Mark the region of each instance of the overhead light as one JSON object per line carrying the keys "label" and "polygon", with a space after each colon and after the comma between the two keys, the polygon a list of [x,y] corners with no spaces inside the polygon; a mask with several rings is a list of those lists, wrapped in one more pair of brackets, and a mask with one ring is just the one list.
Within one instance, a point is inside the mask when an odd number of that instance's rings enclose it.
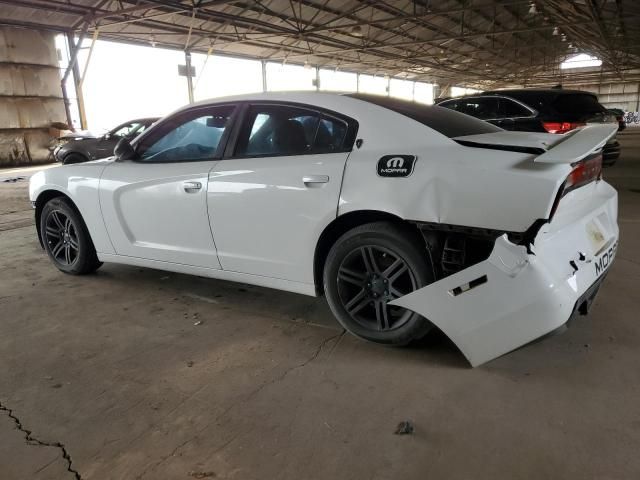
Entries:
{"label": "overhead light", "polygon": [[310,70],[312,68],[308,61],[305,61],[304,66],[305,69]]}
{"label": "overhead light", "polygon": [[566,42],[567,38],[565,34],[562,34],[561,39],[562,42]]}
{"label": "overhead light", "polygon": [[155,37],[152,33],[149,38],[149,42],[151,46],[152,47],[156,47],[156,44]]}
{"label": "overhead light", "polygon": [[554,36],[558,36],[559,34],[559,29],[556,25],[556,27],[554,27],[552,34]]}
{"label": "overhead light", "polygon": [[390,78],[389,75],[384,75],[384,79],[385,81],[389,81]]}
{"label": "overhead light", "polygon": [[535,2],[531,2],[530,7],[528,13],[530,15],[535,15],[538,13],[537,8]]}
{"label": "overhead light", "polygon": [[351,32],[352,35],[358,37],[363,37],[364,34],[363,33],[362,27],[360,25],[356,25],[352,27]]}

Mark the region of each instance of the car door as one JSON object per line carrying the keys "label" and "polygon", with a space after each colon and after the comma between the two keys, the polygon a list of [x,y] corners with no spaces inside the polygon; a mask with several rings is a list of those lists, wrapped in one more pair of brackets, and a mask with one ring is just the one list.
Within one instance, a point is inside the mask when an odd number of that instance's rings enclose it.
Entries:
{"label": "car door", "polygon": [[207,209],[207,186],[209,173],[222,154],[232,121],[235,105],[219,105],[191,109],[164,120],[140,139],[135,146],[138,159],[131,161],[113,162],[105,169],[100,181],[100,202],[107,231],[117,254],[132,257],[216,269],[220,268],[210,227]]}
{"label": "car door", "polygon": [[208,192],[209,214],[220,261],[223,269],[243,273],[266,276],[309,284],[313,283],[313,266],[315,246],[322,230],[336,217],[344,166],[352,146],[357,125],[352,121],[308,107],[272,104],[247,105],[232,148],[227,153],[226,158],[217,163],[210,174]]}

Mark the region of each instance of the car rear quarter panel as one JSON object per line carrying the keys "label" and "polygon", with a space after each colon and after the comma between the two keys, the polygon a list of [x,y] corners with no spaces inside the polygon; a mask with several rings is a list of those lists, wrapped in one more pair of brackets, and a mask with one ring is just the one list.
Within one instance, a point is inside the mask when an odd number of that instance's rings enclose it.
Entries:
{"label": "car rear quarter panel", "polygon": [[99,201],[98,190],[100,177],[104,168],[108,164],[108,160],[92,162],[54,167],[40,172],[31,177],[29,189],[30,200],[35,201],[44,192],[51,190],[63,193],[73,201],[82,216],[98,253],[115,253],[107,233],[102,217]]}
{"label": "car rear quarter panel", "polygon": [[[569,165],[543,165],[532,162],[535,155],[461,146],[445,137],[442,142],[430,142],[430,136],[413,131],[411,141],[400,140],[387,134],[387,142],[375,141],[369,143],[367,133],[363,132],[364,143],[361,149],[354,149],[347,162],[338,214],[359,210],[380,210],[411,220],[519,232],[527,230],[536,219],[548,217],[558,190],[571,169]],[[380,177],[377,172],[377,162],[383,155],[404,154],[417,156],[413,173],[405,178]]]}

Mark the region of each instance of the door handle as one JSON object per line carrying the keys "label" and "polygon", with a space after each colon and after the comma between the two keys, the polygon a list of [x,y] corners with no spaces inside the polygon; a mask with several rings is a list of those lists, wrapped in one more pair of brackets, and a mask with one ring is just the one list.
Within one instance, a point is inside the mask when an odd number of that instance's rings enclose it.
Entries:
{"label": "door handle", "polygon": [[187,181],[183,183],[183,188],[185,192],[190,193],[194,193],[198,191],[202,188],[202,184],[200,182],[192,181]]}
{"label": "door handle", "polygon": [[306,187],[311,187],[315,185],[327,183],[329,182],[329,176],[327,175],[311,175],[307,176],[304,176],[302,180]]}

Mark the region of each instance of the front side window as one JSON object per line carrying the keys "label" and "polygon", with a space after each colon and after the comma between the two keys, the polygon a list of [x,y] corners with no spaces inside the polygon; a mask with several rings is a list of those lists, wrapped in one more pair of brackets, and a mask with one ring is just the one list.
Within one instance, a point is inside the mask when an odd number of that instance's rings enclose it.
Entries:
{"label": "front side window", "polygon": [[450,109],[458,111],[458,102],[456,101],[444,101],[446,102],[441,102],[436,105],[440,106],[445,107]]}
{"label": "front side window", "polygon": [[163,123],[160,136],[151,134],[150,138],[144,140],[144,144],[141,148],[142,153],[140,157],[140,161],[159,162],[174,162],[207,160],[216,157],[220,142],[234,110],[234,106],[221,106],[202,109],[181,114]]}
{"label": "front side window", "polygon": [[342,150],[347,128],[344,122],[323,115],[317,112],[296,107],[268,105],[264,106],[252,106],[249,110],[241,132],[234,156],[271,156],[294,155],[317,153],[323,153]]}
{"label": "front side window", "polygon": [[456,110],[483,120],[490,119],[494,119],[499,117],[498,98],[488,98],[472,98],[458,101],[459,108]]}
{"label": "front side window", "polygon": [[118,137],[129,137],[136,134],[140,130],[143,125],[139,122],[133,122],[126,124],[119,127],[115,130],[111,132],[111,136]]}

